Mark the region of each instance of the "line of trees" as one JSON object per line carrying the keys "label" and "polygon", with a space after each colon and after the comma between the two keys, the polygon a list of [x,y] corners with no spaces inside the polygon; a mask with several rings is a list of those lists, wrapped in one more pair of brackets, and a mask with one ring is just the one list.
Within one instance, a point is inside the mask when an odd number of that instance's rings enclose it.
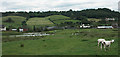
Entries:
{"label": "line of trees", "polygon": [[[3,18],[5,16],[21,16],[26,17],[26,21],[25,21],[23,21],[21,25],[26,26],[27,25],[26,22],[28,20],[30,19],[28,18],[37,17],[45,17],[53,15],[63,15],[69,17],[70,17],[70,19],[76,20],[80,20],[81,22],[74,23],[72,22],[65,22],[60,24],[60,26],[67,25],[76,25],[76,26],[81,24],[82,23],[86,23],[86,24],[90,23],[91,25],[98,26],[100,24],[106,24],[105,18],[113,18],[118,19],[120,17],[120,13],[116,11],[113,11],[107,8],[100,8],[96,9],[87,9],[79,11],[74,11],[71,9],[68,11],[53,11],[39,12],[41,11],[35,12],[31,12],[33,11],[28,12],[22,11],[16,12],[12,11],[8,12],[3,12],[2,14]],[[87,20],[87,18],[91,18],[102,19],[102,21],[98,22],[91,22]],[[15,22],[11,20],[11,18],[7,18],[9,19],[3,22]],[[106,23],[109,24],[111,25],[113,23],[108,22],[110,23]],[[34,30],[36,30],[36,28],[34,25]],[[54,22],[49,19],[49,20],[55,24]],[[117,22],[116,20],[115,22]]]}
{"label": "line of trees", "polygon": [[75,19],[79,20],[87,18],[101,18],[102,19],[107,17],[110,18],[116,18],[120,16],[120,13],[115,11],[113,11],[107,8],[99,8],[97,9],[89,9],[78,11],[74,11],[71,9],[68,11],[53,11],[39,12],[41,11],[35,12],[32,11],[28,12],[22,11],[16,12],[12,11],[8,12],[3,12],[2,15],[5,16],[13,16],[11,15],[16,16],[22,16],[27,18],[28,19],[34,17],[46,17],[52,15],[62,15],[67,16],[72,18],[70,19]]}

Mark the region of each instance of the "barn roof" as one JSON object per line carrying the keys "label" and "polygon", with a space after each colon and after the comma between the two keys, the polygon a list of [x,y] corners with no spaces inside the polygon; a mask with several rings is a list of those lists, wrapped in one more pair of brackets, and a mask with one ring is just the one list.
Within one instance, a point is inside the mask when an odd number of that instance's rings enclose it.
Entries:
{"label": "barn roof", "polygon": [[0,25],[0,28],[4,28],[5,26],[4,25]]}

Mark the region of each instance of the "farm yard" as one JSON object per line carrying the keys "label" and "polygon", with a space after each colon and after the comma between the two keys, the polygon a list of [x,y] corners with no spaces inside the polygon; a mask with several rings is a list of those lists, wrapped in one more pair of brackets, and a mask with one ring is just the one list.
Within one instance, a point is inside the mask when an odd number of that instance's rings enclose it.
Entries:
{"label": "farm yard", "polygon": [[[70,29],[64,29],[66,30],[61,30],[45,31],[40,33],[44,33],[55,34],[53,35],[49,35],[41,37],[42,36],[30,37],[8,37],[11,35],[20,35],[24,33],[22,32],[18,32],[4,31],[3,34],[3,48],[2,46],[3,50],[3,55],[118,55],[118,29],[74,29],[76,30]],[[115,41],[115,42],[111,44],[110,50],[105,51],[100,49],[101,48],[97,46],[97,39],[99,39],[100,38],[104,38],[102,39],[110,40],[114,39]]]}

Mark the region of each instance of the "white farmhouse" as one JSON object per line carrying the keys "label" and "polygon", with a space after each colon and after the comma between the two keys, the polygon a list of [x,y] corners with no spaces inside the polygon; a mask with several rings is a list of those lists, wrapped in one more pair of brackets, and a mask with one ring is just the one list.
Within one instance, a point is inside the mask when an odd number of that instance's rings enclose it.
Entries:
{"label": "white farmhouse", "polygon": [[6,31],[6,27],[4,25],[0,25],[0,31]]}
{"label": "white farmhouse", "polygon": [[90,28],[91,26],[90,27],[88,23],[88,25],[83,24],[79,27],[82,28]]}
{"label": "white farmhouse", "polygon": [[12,31],[17,31],[17,29],[12,29]]}
{"label": "white farmhouse", "polygon": [[23,28],[22,30],[20,27],[19,32],[23,32]]}
{"label": "white farmhouse", "polygon": [[107,18],[104,20],[109,21],[114,21],[116,19],[114,18]]}

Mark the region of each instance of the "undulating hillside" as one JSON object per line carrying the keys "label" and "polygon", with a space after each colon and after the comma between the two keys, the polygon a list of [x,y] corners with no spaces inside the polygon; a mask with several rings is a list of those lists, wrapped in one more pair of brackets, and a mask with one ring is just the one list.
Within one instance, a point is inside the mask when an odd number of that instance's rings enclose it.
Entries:
{"label": "undulating hillside", "polygon": [[60,15],[52,15],[47,17],[45,17],[53,21],[58,20],[64,20],[69,19],[71,18],[66,16]]}
{"label": "undulating hillside", "polygon": [[66,22],[73,22],[71,23],[82,22],[80,20],[76,20],[70,19],[71,18],[66,16],[60,15],[52,15],[47,17],[41,18],[39,17],[29,18],[27,21],[25,17],[17,16],[6,16],[2,18],[2,22],[4,26],[5,25],[7,27],[17,28],[22,26],[23,21],[25,21],[27,25],[27,26],[31,26],[31,27],[35,25],[36,26],[53,26],[57,24],[60,24]]}
{"label": "undulating hillside", "polygon": [[70,19],[71,18],[66,16],[60,15],[53,15],[51,16],[45,17],[55,24],[59,24],[58,25],[65,22],[74,22],[72,23],[80,22],[80,20],[76,20]]}
{"label": "undulating hillside", "polygon": [[26,21],[27,25],[31,26],[30,25],[34,26],[32,25],[39,26],[49,26],[59,24],[66,22],[74,22],[72,23],[81,22],[79,20],[75,20],[71,19],[68,17],[61,15],[53,15],[43,18],[36,17],[34,18],[30,18],[27,22]]}
{"label": "undulating hillside", "polygon": [[16,28],[22,26],[22,22],[26,20],[26,18],[25,17],[17,16],[5,16],[7,17],[2,17],[2,24],[6,26],[7,27],[12,27]]}
{"label": "undulating hillside", "polygon": [[53,25],[53,23],[47,19],[45,18],[40,18],[34,17],[36,18],[31,18],[26,22],[28,26],[29,25],[42,25],[40,26],[47,25]]}

